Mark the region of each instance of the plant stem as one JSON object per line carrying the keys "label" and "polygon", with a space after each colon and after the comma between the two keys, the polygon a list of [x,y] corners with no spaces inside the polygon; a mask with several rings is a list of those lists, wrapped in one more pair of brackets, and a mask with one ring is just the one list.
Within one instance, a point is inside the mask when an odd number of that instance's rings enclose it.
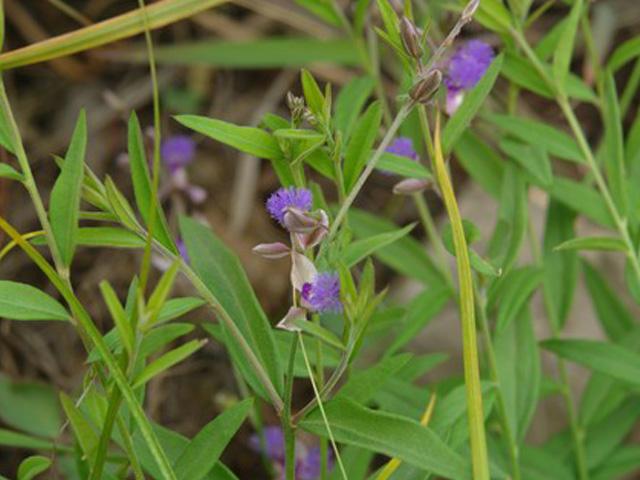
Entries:
{"label": "plant stem", "polygon": [[342,204],[335,219],[332,224],[327,238],[324,243],[329,243],[335,236],[340,225],[344,220],[349,209],[360,191],[376,166],[385,150],[391,142],[395,134],[413,106],[413,103],[408,102],[400,109],[375,152],[367,164],[363,172],[358,179],[345,200]]}
{"label": "plant stem", "polygon": [[519,464],[519,448],[510,425],[507,415],[505,398],[501,386],[498,371],[498,367],[486,313],[486,300],[476,287],[476,299],[479,322],[482,335],[485,341],[485,346],[491,380],[496,384],[496,395],[498,410],[512,469],[512,480],[520,480],[521,476]]}
{"label": "plant stem", "polygon": [[[452,185],[447,171],[442,153],[440,134],[440,121],[437,115],[436,120],[434,150],[435,154],[432,158],[434,169],[439,186],[452,227],[454,244],[460,289],[460,308],[463,342],[463,356],[471,452],[473,476],[474,480],[489,480],[489,466],[484,425],[484,416],[478,357],[475,318],[475,308],[472,276],[467,244],[460,214]],[[428,128],[426,134],[430,135]],[[424,110],[424,105],[419,107]]]}
{"label": "plant stem", "polygon": [[419,216],[428,238],[434,247],[438,258],[439,268],[449,287],[453,290],[453,280],[448,266],[447,257],[448,254],[437,231],[434,220],[430,212],[427,204],[422,193],[416,193],[412,195],[415,204],[418,210]]}
{"label": "plant stem", "polygon": [[124,373],[120,368],[115,358],[106,344],[100,332],[95,325],[89,314],[77,298],[65,279],[61,278],[46,260],[33,246],[23,239],[20,235],[4,218],[0,217],[0,228],[6,232],[34,262],[43,272],[62,296],[70,308],[72,313],[77,320],[81,328],[86,334],[106,365],[112,377],[127,403],[131,413],[139,427],[142,435],[164,478],[171,480],[176,480],[171,464],[160,444],[140,404]]}
{"label": "plant stem", "polygon": [[556,101],[561,109],[569,125],[593,177],[622,240],[625,244],[627,251],[627,256],[638,281],[640,282],[640,261],[636,250],[627,229],[627,223],[618,210],[583,131],[565,93],[560,91],[529,44],[521,31],[512,29],[511,33],[514,38],[548,86],[553,91]]}
{"label": "plant stem", "polygon": [[295,358],[297,350],[297,337],[294,333],[291,340],[289,360],[288,361],[287,376],[285,388],[284,408],[281,417],[281,421],[284,435],[285,449],[285,476],[286,480],[295,480],[295,468],[296,464],[295,451],[295,435],[291,419],[291,408],[293,389]]}
{"label": "plant stem", "polygon": [[113,428],[118,412],[122,398],[120,390],[117,388],[113,388],[108,400],[108,409],[102,426],[102,430],[96,452],[96,457],[88,480],[101,480],[103,469],[108,446]]}

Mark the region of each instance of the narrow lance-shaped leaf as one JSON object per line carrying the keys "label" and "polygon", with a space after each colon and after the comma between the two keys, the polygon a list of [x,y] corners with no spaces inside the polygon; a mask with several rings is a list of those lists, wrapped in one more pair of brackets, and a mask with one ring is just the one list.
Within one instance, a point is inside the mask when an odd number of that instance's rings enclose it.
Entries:
{"label": "narrow lance-shaped leaf", "polygon": [[100,283],[100,287],[105,303],[106,303],[119,335],[121,341],[129,355],[133,355],[134,345],[134,333],[131,325],[129,322],[129,318],[121,304],[115,292],[109,283],[106,280]]}
{"label": "narrow lance-shaped leaf", "polygon": [[200,431],[189,443],[175,463],[175,471],[179,480],[201,480],[215,465],[224,449],[231,440],[248,415],[253,403],[252,399],[246,399],[222,413],[204,427]]}
{"label": "narrow lance-shaped leaf", "polygon": [[45,293],[38,289],[29,285],[5,280],[0,280],[0,316],[14,320],[52,320],[65,321],[69,319],[70,315],[60,303]]}
{"label": "narrow lance-shaped leaf", "polygon": [[378,131],[382,117],[381,107],[379,102],[375,102],[366,110],[357,123],[347,147],[344,160],[344,175],[345,189],[348,193],[356,182],[358,177],[371,155],[371,150],[378,133]]}
{"label": "narrow lance-shaped leaf", "polygon": [[17,480],[31,480],[48,469],[52,465],[52,460],[43,456],[37,455],[29,457],[20,463],[18,470]]}
{"label": "narrow lance-shaped leaf", "polygon": [[258,128],[240,126],[220,120],[194,115],[180,115],[175,117],[176,121],[190,129],[253,156],[270,160],[281,182],[285,186],[293,185],[294,181],[289,167],[286,163],[277,141],[271,134]]}
{"label": "narrow lance-shaped leaf", "polygon": [[76,248],[81,190],[84,173],[84,162],[87,140],[86,116],[84,111],[81,111],[59,176],[53,188],[50,201],[49,214],[54,238],[61,260],[66,267],[70,265]]}
{"label": "narrow lance-shaped leaf", "polygon": [[636,387],[640,386],[640,355],[619,345],[604,342],[587,340],[548,340],[541,343],[543,348],[547,349],[568,360],[581,364],[594,371],[607,375]]}
{"label": "narrow lance-shaped leaf", "polygon": [[[365,408],[352,401],[345,399],[335,399],[325,405],[326,414],[336,441],[344,444],[356,446],[392,457],[397,457],[403,461],[446,478],[470,479],[470,470],[468,462],[448,446],[430,429],[411,419]],[[326,426],[317,410],[299,423],[302,428],[317,435],[326,436]]]}
{"label": "narrow lance-shaped leaf", "polygon": [[569,71],[571,59],[573,55],[574,44],[582,8],[582,0],[575,0],[572,7],[560,38],[553,60],[553,72],[557,87],[563,89],[566,78]]}
{"label": "narrow lance-shaped leaf", "polygon": [[628,183],[625,161],[623,131],[620,108],[616,88],[615,79],[610,72],[605,73],[603,100],[603,117],[605,133],[604,138],[604,151],[606,155],[604,161],[608,183],[614,202],[623,217],[628,210]]}
{"label": "narrow lance-shaped leaf", "polygon": [[[259,361],[268,374],[276,390],[281,393],[283,386],[282,372],[277,354],[272,329],[255,295],[236,255],[227,247],[206,227],[196,221],[183,217],[180,221],[180,229],[196,274],[221,308],[235,324]],[[262,395],[266,394],[246,358],[246,354],[236,338],[225,328],[226,343],[237,366],[255,391]]]}
{"label": "narrow lance-shaped leaf", "polygon": [[177,348],[166,353],[145,367],[144,369],[136,379],[133,386],[135,388],[140,387],[155,376],[161,373],[189,357],[203,346],[206,342],[206,340],[193,340]]}
{"label": "narrow lance-shaped leaf", "polygon": [[[129,119],[128,130],[128,150],[130,165],[131,175],[136,202],[140,214],[147,224],[151,223],[149,217],[152,200],[152,186],[142,133],[138,119],[134,111]],[[155,216],[153,227],[154,237],[167,248],[173,252],[178,253],[169,233],[166,218],[158,201],[155,207],[155,212],[151,213]]]}
{"label": "narrow lance-shaped leaf", "polygon": [[72,399],[62,391],[60,394],[60,400],[64,410],[70,423],[75,436],[85,456],[93,460],[99,440],[97,432],[81,411],[76,406]]}

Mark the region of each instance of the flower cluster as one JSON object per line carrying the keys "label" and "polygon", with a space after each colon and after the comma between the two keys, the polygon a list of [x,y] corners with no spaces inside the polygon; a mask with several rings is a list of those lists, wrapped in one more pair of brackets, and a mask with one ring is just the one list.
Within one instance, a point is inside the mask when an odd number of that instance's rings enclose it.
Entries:
{"label": "flower cluster", "polygon": [[329,220],[326,212],[320,209],[312,211],[313,199],[311,191],[304,188],[289,187],[279,189],[270,195],[266,203],[266,208],[271,217],[290,233],[291,246],[279,242],[260,244],[253,248],[253,252],[269,259],[274,259],[290,256],[292,265],[291,272],[291,282],[298,296],[301,307],[293,306],[278,326],[286,329],[295,330],[294,321],[306,317],[307,312],[317,313],[342,312],[342,304],[340,300],[340,282],[337,274],[330,272],[318,272],[314,264],[306,254],[322,242],[329,230]]}
{"label": "flower cluster", "polygon": [[414,149],[412,140],[407,137],[397,137],[386,149],[385,151],[392,154],[409,158],[412,160],[417,161],[418,159],[418,154]]}
{"label": "flower cluster", "polygon": [[447,67],[444,81],[447,91],[446,110],[448,114],[454,113],[460,105],[464,97],[464,92],[473,88],[481,79],[490,65],[494,57],[494,53],[492,47],[481,40],[470,40],[456,50],[447,63]]}
{"label": "flower cluster", "polygon": [[[262,453],[271,460],[273,466],[276,472],[276,478],[281,479],[285,479],[285,448],[284,435],[282,429],[276,426],[269,426],[264,429],[264,446],[261,444],[259,436],[255,434],[250,437],[250,445],[253,450]],[[321,470],[321,462],[320,449],[316,446],[309,446],[300,440],[296,439],[295,449],[296,453],[295,470],[295,478],[299,480],[318,480]],[[332,462],[333,458],[329,451],[328,462],[328,468],[332,469]]]}

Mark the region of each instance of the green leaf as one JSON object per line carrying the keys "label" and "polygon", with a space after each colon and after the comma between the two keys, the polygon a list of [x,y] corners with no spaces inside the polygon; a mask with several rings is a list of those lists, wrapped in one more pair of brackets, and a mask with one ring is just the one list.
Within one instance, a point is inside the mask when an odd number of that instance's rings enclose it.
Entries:
{"label": "green leaf", "polygon": [[127,230],[116,227],[81,227],[77,233],[77,244],[82,246],[93,247],[131,248],[144,248],[145,241],[137,235]]}
{"label": "green leaf", "polygon": [[342,260],[346,266],[350,268],[378,250],[404,237],[415,227],[415,222],[400,229],[393,231],[383,233],[359,240],[348,245],[343,251]]}
{"label": "green leaf", "polygon": [[511,25],[511,16],[501,0],[482,0],[474,18],[485,27],[498,33],[503,33],[508,31]]}
{"label": "green leaf", "polygon": [[135,341],[133,328],[129,321],[129,317],[126,313],[115,292],[108,282],[105,280],[100,283],[100,289],[104,300],[107,306],[119,335],[121,343],[125,348],[129,356],[132,357],[134,353],[134,343]]}
{"label": "green leaf", "polygon": [[13,381],[5,375],[0,374],[0,418],[5,424],[25,432],[43,437],[57,438],[62,423],[56,394],[50,386],[38,383]]}
{"label": "green leaf", "polygon": [[343,168],[343,172],[345,185],[345,189],[348,193],[353,187],[371,155],[370,153],[378,133],[382,116],[382,112],[380,103],[376,101],[368,108],[358,121],[346,149]]}
{"label": "green leaf", "polygon": [[141,358],[145,358],[157,351],[160,348],[176,339],[193,331],[195,327],[194,325],[186,323],[171,323],[173,324],[157,327],[145,334],[140,346],[139,354]]}
{"label": "green leaf", "polygon": [[147,306],[148,318],[145,327],[147,328],[155,324],[162,308],[171,292],[173,288],[174,282],[180,267],[180,261],[174,261],[172,265],[164,272],[150,297]]}
{"label": "green leaf", "polygon": [[97,432],[81,411],[76,406],[72,399],[61,391],[60,396],[60,400],[75,436],[85,456],[93,460],[99,440]]}
{"label": "green leaf", "polygon": [[548,340],[541,343],[542,347],[555,353],[562,358],[581,364],[593,371],[601,373],[636,387],[640,386],[640,355],[632,351],[615,344],[597,341],[585,340]]}
{"label": "green leaf", "polygon": [[524,308],[518,314],[516,319],[494,337],[494,345],[497,363],[499,382],[498,387],[502,392],[506,411],[511,430],[519,442],[523,441],[534,414],[538,402],[541,379],[541,370],[540,359],[531,314],[529,308]]}
{"label": "green leaf", "polygon": [[460,136],[469,126],[492,89],[499,74],[502,67],[503,59],[503,55],[498,55],[493,61],[482,78],[472,90],[466,93],[463,102],[446,124],[442,133],[442,143],[445,154],[450,152],[455,145]]}
{"label": "green leaf", "polygon": [[611,283],[602,276],[592,265],[583,260],[582,267],[586,286],[597,317],[607,336],[614,341],[619,341],[626,337],[631,328],[636,324],[636,320],[612,288]]}
{"label": "green leaf", "polygon": [[54,450],[56,446],[54,442],[12,431],[0,428],[0,445],[11,447],[38,450]]}
{"label": "green leaf", "polygon": [[49,213],[53,235],[63,264],[68,268],[71,263],[76,248],[81,191],[84,173],[84,162],[87,140],[86,116],[84,110],[79,115],[65,159],[62,169],[51,193]]}
{"label": "green leaf", "polygon": [[331,3],[315,0],[295,0],[295,2],[326,22],[334,26],[340,26],[341,21],[333,8]]}
{"label": "green leaf", "polygon": [[500,141],[500,148],[514,161],[530,174],[535,183],[545,188],[549,188],[553,182],[553,174],[550,161],[546,151],[540,146],[528,144],[506,138]]}
{"label": "green leaf", "polygon": [[629,198],[627,173],[625,163],[623,131],[620,108],[616,88],[615,81],[611,72],[606,72],[604,81],[603,102],[604,142],[604,163],[607,176],[607,181],[612,197],[622,216],[625,216],[628,210]]}
{"label": "green leaf", "polygon": [[561,251],[565,250],[590,251],[626,251],[626,245],[622,240],[616,237],[599,237],[593,236],[591,237],[577,237],[566,241],[556,246],[554,250]]}
{"label": "green leaf", "polygon": [[496,321],[496,332],[502,332],[516,316],[542,281],[543,277],[543,271],[535,267],[528,266],[515,269],[506,274],[491,290],[488,304],[490,309],[499,305]]}
{"label": "green leaf", "polygon": [[[187,218],[180,218],[181,235],[186,244],[189,256],[192,260],[193,269],[211,294],[234,322],[268,373],[277,391],[281,392],[283,387],[282,371],[278,359],[272,329],[261,307],[236,255],[223,244],[209,229],[198,222]],[[243,351],[237,342],[225,329],[226,342],[235,363],[255,391],[266,395],[252,370],[248,366]]]}
{"label": "green leaf", "polygon": [[424,165],[404,156],[400,156],[385,152],[381,156],[377,164],[376,169],[383,172],[395,174],[410,178],[425,179],[431,179],[432,177],[431,173]]}
{"label": "green leaf", "polygon": [[609,480],[615,478],[623,478],[630,474],[634,474],[640,466],[640,446],[635,445],[631,446],[622,446],[611,453],[603,464],[598,467],[589,477],[593,480]]}
{"label": "green leaf", "polygon": [[315,338],[324,342],[328,345],[338,349],[345,352],[346,348],[343,343],[334,333],[320,325],[302,318],[294,319],[293,323],[304,332]]}
{"label": "green leaf", "polygon": [[595,222],[603,226],[609,227],[613,227],[613,222],[609,211],[603,201],[599,192],[592,188],[584,184],[560,177],[556,177],[553,185],[550,191],[552,197],[575,211],[584,215]]}
{"label": "green leaf", "polygon": [[193,310],[202,306],[205,304],[204,300],[196,297],[186,297],[182,298],[173,298],[164,303],[159,313],[157,323],[165,323],[188,313]]}
{"label": "green leaf", "polygon": [[378,7],[388,38],[393,45],[402,48],[402,43],[399,28],[399,19],[394,9],[388,0],[377,0]]}
{"label": "green leaf", "polygon": [[348,141],[356,121],[366,101],[370,96],[375,85],[375,80],[367,76],[356,77],[350,81],[341,89],[336,98],[335,111],[333,119],[336,129],[342,133],[343,141]]}
{"label": "green leaf", "polygon": [[[337,398],[325,404],[325,411],[334,436],[337,442],[356,446],[392,457],[396,457],[405,462],[446,478],[465,479],[470,478],[470,468],[468,463],[458,454],[450,448],[430,429],[411,419],[365,408],[349,400]],[[326,436],[326,427],[318,411],[314,411],[299,424],[302,428],[316,435]]]}
{"label": "green leaf", "polygon": [[444,282],[438,286],[426,289],[415,297],[411,301],[400,323],[401,324],[392,330],[395,337],[392,343],[386,350],[385,355],[392,355],[415,338],[417,334],[427,326],[444,307],[452,296],[450,288]]}
{"label": "green leaf", "polygon": [[179,480],[202,480],[217,462],[224,449],[231,440],[248,415],[253,403],[253,399],[246,399],[222,413],[204,427],[200,431],[189,443],[175,463],[174,469]]}
{"label": "green leaf", "polygon": [[0,178],[5,178],[13,180],[21,181],[24,179],[23,175],[14,169],[14,168],[7,164],[1,162],[0,167]]}
{"label": "green leaf", "polygon": [[0,315],[5,318],[13,320],[49,320],[66,321],[71,317],[64,307],[54,299],[45,293],[38,289],[29,285],[5,280],[0,280]]}
{"label": "green leaf", "polygon": [[[441,285],[445,280],[434,264],[421,243],[408,235],[378,250],[374,253],[381,261],[400,273],[409,277],[415,278],[428,285]],[[348,223],[357,239],[368,238],[378,234],[396,231],[398,227],[390,222],[358,209],[350,209],[348,216]]]}
{"label": "green leaf", "polygon": [[614,73],[631,60],[640,55],[640,36],[637,36],[628,40],[618,46],[609,59],[606,69]]}
{"label": "green leaf", "polygon": [[550,154],[559,158],[579,163],[584,163],[583,157],[577,145],[571,137],[554,127],[534,120],[506,115],[498,114],[489,114],[485,117],[495,125],[522,141],[535,147],[540,147],[546,150]]}
{"label": "green leaf", "polygon": [[[534,66],[530,64],[527,60],[508,51],[506,55],[502,71],[503,76],[517,85],[549,99],[554,99],[555,95],[546,82]],[[570,98],[594,104],[598,104],[598,98],[591,88],[579,77],[574,74],[569,72],[565,80],[564,89],[566,93]],[[543,64],[544,69],[550,77],[553,74],[551,65]]]}
{"label": "green leaf", "polygon": [[308,70],[302,68],[301,75],[301,82],[307,106],[316,117],[321,120],[326,120],[324,116],[325,107],[324,109],[326,100],[322,93],[321,89],[312,75]]}
{"label": "green leaf", "polygon": [[[360,64],[360,58],[354,43],[349,40],[341,38],[318,39],[307,36],[274,36],[252,40],[240,41],[210,40],[159,46],[154,49],[157,63],[168,65],[188,65],[209,66],[236,69],[270,69],[287,67],[297,68],[319,62],[326,62],[347,66],[356,66]],[[145,46],[141,44],[125,50],[114,51],[110,56],[114,61],[122,61],[143,63],[148,61]]]}
{"label": "green leaf", "polygon": [[[190,445],[189,439],[173,431],[155,424],[153,426],[154,432],[171,462],[174,464]],[[163,480],[166,478],[159,470],[154,459],[150,452],[146,443],[137,430],[133,435],[134,451],[144,469],[156,480]],[[236,476],[221,462],[217,461],[214,466],[203,478],[206,480],[238,480]]]}
{"label": "green leaf", "polygon": [[553,71],[555,80],[558,88],[564,88],[566,78],[569,71],[571,59],[573,55],[574,44],[577,32],[578,24],[582,8],[582,0],[574,0],[572,7],[567,20],[565,24],[553,58]]}
{"label": "green leaf", "polygon": [[395,356],[388,356],[373,366],[364,370],[353,372],[346,383],[341,387],[335,398],[345,398],[359,404],[366,404],[386,382],[398,372],[411,359],[412,355],[406,353]]}
{"label": "green leaf", "polygon": [[50,458],[36,455],[29,457],[23,461],[21,463],[18,469],[17,476],[17,480],[31,480],[48,469],[53,464]]}
{"label": "green leaf", "polygon": [[[141,216],[148,225],[150,221],[149,217],[151,204],[152,187],[149,170],[145,152],[145,147],[139,122],[135,112],[132,112],[128,125],[128,151],[131,175],[136,203]],[[163,211],[159,202],[157,202],[155,212],[152,214],[155,215],[153,232],[156,239],[173,253],[178,253],[169,233],[167,222]]]}
{"label": "green leaf", "polygon": [[578,277],[578,258],[575,251],[558,251],[554,248],[560,243],[575,236],[574,227],[575,215],[572,211],[552,199],[547,206],[547,210],[543,244],[544,291],[545,299],[549,306],[549,321],[560,331],[568,316],[572,304]]}
{"label": "green leaf", "polygon": [[504,161],[495,151],[469,130],[462,133],[454,148],[454,152],[459,162],[473,179],[486,191],[495,198],[499,198],[502,187],[504,171]]}
{"label": "green leaf", "polygon": [[243,152],[256,157],[270,160],[284,186],[293,185],[293,178],[289,168],[284,159],[277,141],[272,135],[258,128],[238,126],[221,120],[193,115],[179,115],[174,118],[181,124],[188,128]]}
{"label": "green leaf", "polygon": [[203,346],[206,342],[206,340],[193,340],[186,343],[181,346],[166,353],[145,367],[135,380],[132,388],[140,387],[154,377],[189,357]]}

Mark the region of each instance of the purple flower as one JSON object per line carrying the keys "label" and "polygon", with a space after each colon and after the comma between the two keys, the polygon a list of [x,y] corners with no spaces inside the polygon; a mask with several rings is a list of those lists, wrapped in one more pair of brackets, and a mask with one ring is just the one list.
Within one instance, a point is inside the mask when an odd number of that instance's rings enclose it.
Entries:
{"label": "purple flower", "polygon": [[195,150],[196,146],[194,141],[189,136],[183,135],[174,135],[163,141],[161,148],[161,153],[162,159],[169,172],[172,174],[188,165],[192,162],[195,155]]}
{"label": "purple flower", "polygon": [[[264,449],[263,453],[268,457],[276,462],[284,464],[285,458],[285,448],[284,435],[281,428],[277,426],[268,426],[263,429],[264,437]],[[258,435],[252,435],[249,440],[251,448],[257,451],[262,451],[262,447],[260,439]]]}
{"label": "purple flower", "polygon": [[325,272],[316,275],[311,283],[305,283],[302,287],[301,292],[301,296],[305,306],[314,312],[323,313],[329,312],[338,313],[342,311],[342,304],[340,300],[340,283],[339,276],[334,273]]}
{"label": "purple flower", "polygon": [[397,137],[386,149],[385,151],[392,154],[399,156],[403,156],[414,160],[418,160],[418,155],[413,147],[413,143],[411,139],[407,137]]}
{"label": "purple flower", "polygon": [[[281,428],[277,426],[269,426],[264,429],[264,435],[265,439],[264,450],[261,445],[259,435],[252,435],[249,442],[252,449],[259,452],[263,452],[268,458],[272,460],[274,468],[280,479],[284,479],[285,463],[285,453],[284,436]],[[321,462],[320,449],[316,446],[310,447],[298,439],[296,439],[295,446],[295,454],[296,458],[295,471],[295,478],[301,480],[317,480],[321,472]],[[331,470],[333,465],[333,456],[328,451],[328,470]]]}
{"label": "purple flower", "polygon": [[183,260],[187,263],[189,263],[189,258],[187,248],[184,241],[180,238],[176,240],[176,244],[178,251]]}
{"label": "purple flower", "polygon": [[312,194],[310,190],[303,188],[288,187],[290,188],[281,188],[271,194],[266,203],[266,207],[270,215],[284,227],[284,217],[288,208],[295,208],[304,212],[310,211],[312,204]]}
{"label": "purple flower", "polygon": [[483,41],[477,40],[471,40],[462,45],[452,56],[448,62],[447,69],[444,80],[447,90],[447,112],[450,114],[454,112],[462,101],[464,91],[471,89],[478,83],[483,76],[490,65],[494,57],[494,53],[492,47]]}

